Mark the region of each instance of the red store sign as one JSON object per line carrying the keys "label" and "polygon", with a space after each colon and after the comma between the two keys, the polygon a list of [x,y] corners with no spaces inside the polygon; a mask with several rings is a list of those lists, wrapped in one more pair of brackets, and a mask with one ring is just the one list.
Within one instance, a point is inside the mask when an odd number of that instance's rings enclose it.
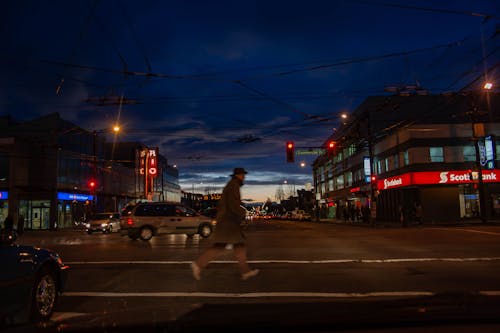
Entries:
{"label": "red store sign", "polygon": [[[473,183],[478,180],[478,172],[472,172],[468,170],[459,170],[457,171],[447,171],[425,172],[411,172],[377,181],[377,189],[382,190],[414,185],[428,185],[451,184],[462,184]],[[483,182],[488,183],[500,182],[500,170],[494,169],[496,170],[483,170],[482,172]]]}

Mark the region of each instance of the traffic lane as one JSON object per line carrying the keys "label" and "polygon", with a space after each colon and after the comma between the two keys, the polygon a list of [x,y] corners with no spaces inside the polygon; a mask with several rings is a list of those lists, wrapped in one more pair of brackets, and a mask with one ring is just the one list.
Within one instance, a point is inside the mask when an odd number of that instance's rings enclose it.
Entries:
{"label": "traffic lane", "polygon": [[[340,225],[324,225],[319,223],[275,221],[252,225],[247,230],[247,240],[250,258],[311,260],[318,259],[338,259],[342,258],[357,259],[365,258],[376,259],[381,258],[470,257],[500,257],[500,227],[448,228],[435,228],[431,227],[400,229],[374,229]],[[191,260],[198,255],[200,251],[211,243],[210,239],[188,238],[184,235],[165,235],[154,237],[150,242],[134,241],[116,234],[104,235],[89,235],[76,232],[32,233],[22,237],[20,243],[33,244],[54,249],[61,254],[65,261],[114,260],[179,260],[183,259]]]}
{"label": "traffic lane", "polygon": [[[128,304],[121,304],[115,301],[107,304],[108,309],[103,311],[99,310],[87,316],[82,316],[66,323],[61,328],[75,327],[104,328],[129,327],[134,324],[151,325],[156,329],[160,328],[156,324],[175,319],[183,326],[201,325],[205,329],[215,324],[214,331],[233,325],[232,330],[238,330],[242,327],[269,328],[271,324],[277,325],[283,332],[285,325],[296,330],[299,325],[310,330],[312,326],[318,329],[318,324],[323,324],[326,330],[330,330],[333,324],[337,328],[345,327],[346,323],[351,327],[370,327],[370,333],[377,323],[385,323],[382,327],[396,327],[398,322],[404,327],[412,327],[432,324],[440,332],[443,324],[452,324],[457,326],[474,324],[476,331],[482,323],[497,323],[498,311],[500,303],[498,298],[475,295],[434,295],[414,298],[410,297],[398,298],[347,299],[322,300],[320,299],[294,300],[288,298],[277,300],[269,299],[256,301],[228,300],[209,299],[196,304],[179,297],[176,302],[163,298],[159,299],[141,298],[130,299]],[[200,327],[190,331],[199,331]],[[363,321],[365,325],[358,325]]]}
{"label": "traffic lane", "polygon": [[196,292],[200,291],[218,293],[285,292],[324,292],[365,293],[389,291],[473,292],[500,289],[498,279],[500,268],[497,260],[493,262],[428,262],[406,263],[350,263],[328,264],[257,264],[251,265],[261,270],[257,276],[247,281],[241,281],[236,264],[212,264],[203,272],[201,281],[194,280],[188,264],[156,265],[147,264],[109,265],[74,265],[66,287],[66,292],[142,292],[146,293],[165,292]]}

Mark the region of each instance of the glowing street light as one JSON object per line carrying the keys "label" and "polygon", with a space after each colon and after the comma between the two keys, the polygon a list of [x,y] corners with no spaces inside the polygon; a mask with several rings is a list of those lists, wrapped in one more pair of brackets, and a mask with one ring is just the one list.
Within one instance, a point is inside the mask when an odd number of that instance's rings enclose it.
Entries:
{"label": "glowing street light", "polygon": [[300,165],[301,167],[305,167],[306,165],[306,163],[305,162],[301,162]]}
{"label": "glowing street light", "polygon": [[120,126],[119,125],[115,125],[113,128],[113,130],[116,134],[117,133],[120,131]]}
{"label": "glowing street light", "polygon": [[491,90],[493,87],[493,83],[491,82],[486,82],[483,87],[485,90]]}
{"label": "glowing street light", "polygon": [[342,119],[347,119],[348,118],[348,114],[344,112],[345,113],[343,113],[340,115]]}

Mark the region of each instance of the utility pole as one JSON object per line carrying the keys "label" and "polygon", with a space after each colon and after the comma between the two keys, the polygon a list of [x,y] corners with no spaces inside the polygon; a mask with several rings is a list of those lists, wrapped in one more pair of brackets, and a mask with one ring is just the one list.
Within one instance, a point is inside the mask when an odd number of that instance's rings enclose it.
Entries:
{"label": "utility pole", "polygon": [[486,202],[485,197],[483,177],[482,173],[481,154],[479,145],[481,137],[485,137],[484,123],[478,123],[476,118],[479,114],[479,108],[477,104],[473,100],[473,108],[470,112],[472,128],[472,133],[473,141],[475,149],[476,161],[476,166],[478,173],[478,186],[479,206],[480,218],[482,223],[486,223],[487,221]]}

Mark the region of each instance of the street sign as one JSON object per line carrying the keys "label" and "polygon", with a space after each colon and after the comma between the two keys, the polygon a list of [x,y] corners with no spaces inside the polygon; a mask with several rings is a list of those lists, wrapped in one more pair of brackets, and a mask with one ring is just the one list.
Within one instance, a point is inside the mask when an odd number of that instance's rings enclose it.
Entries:
{"label": "street sign", "polygon": [[325,153],[324,149],[308,149],[306,150],[296,149],[296,154],[297,156],[306,155],[321,155]]}

